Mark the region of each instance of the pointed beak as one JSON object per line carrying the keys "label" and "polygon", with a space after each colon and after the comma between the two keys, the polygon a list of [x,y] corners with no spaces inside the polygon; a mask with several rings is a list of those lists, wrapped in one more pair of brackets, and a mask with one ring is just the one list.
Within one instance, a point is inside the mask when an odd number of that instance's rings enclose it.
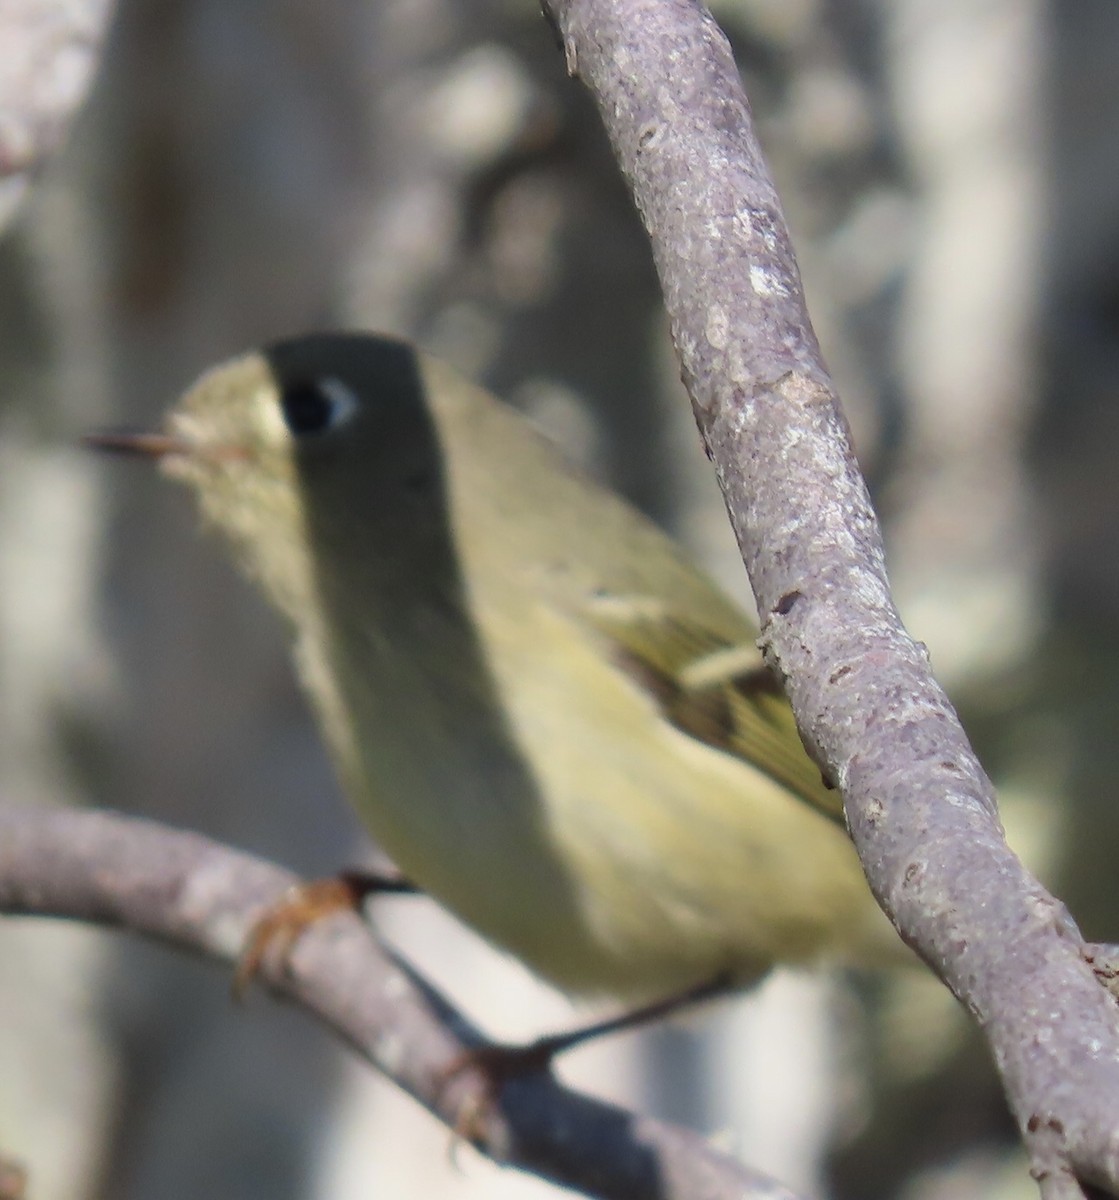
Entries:
{"label": "pointed beak", "polygon": [[165,433],[119,430],[88,433],[81,439],[84,445],[101,451],[160,460],[166,456],[179,454],[184,455],[189,454],[191,448],[185,441]]}

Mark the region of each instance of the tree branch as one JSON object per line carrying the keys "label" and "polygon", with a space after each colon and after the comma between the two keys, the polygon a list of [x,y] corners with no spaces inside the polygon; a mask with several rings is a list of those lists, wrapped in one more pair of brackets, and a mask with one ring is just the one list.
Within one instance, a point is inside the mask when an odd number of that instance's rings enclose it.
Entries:
{"label": "tree branch", "polygon": [[984,1027],[1028,1149],[1033,1173],[1046,1197],[1082,1195],[1080,1180],[1119,1192],[1119,1020],[1115,1005],[1092,976],[1078,932],[1063,907],[1026,872],[1004,842],[991,789],[946,697],[930,673],[925,649],[904,631],[888,590],[880,531],[853,454],[848,428],[806,312],[800,279],[778,199],[760,151],[729,44],[708,13],[695,0],[544,0],[562,39],[569,69],[591,89],[649,234],[695,415],[718,474],[763,621],[763,642],[768,661],[784,681],[808,749],[843,790],[849,826],[872,888],[906,940],[927,960]]}
{"label": "tree branch", "polygon": [[63,139],[71,121],[85,95],[100,57],[100,46],[113,10],[111,0],[73,0],[65,4],[43,0],[9,0],[0,11],[0,41],[5,49],[0,61],[0,228],[5,225],[36,176]]}
{"label": "tree branch", "polygon": [[[561,1086],[549,1073],[509,1081],[492,1104],[485,1079],[474,1069],[448,1075],[467,1050],[485,1044],[482,1036],[431,987],[382,948],[358,916],[342,915],[321,921],[301,935],[285,963],[264,963],[260,979],[272,992],[303,1007],[452,1129],[469,1112],[472,1143],[489,1157],[594,1197],[640,1200],[798,1200],[788,1189],[711,1148],[701,1135],[604,1103]],[[128,929],[228,964],[236,963],[250,928],[297,880],[290,872],[197,835],[109,813],[0,807],[0,913],[70,918]]]}

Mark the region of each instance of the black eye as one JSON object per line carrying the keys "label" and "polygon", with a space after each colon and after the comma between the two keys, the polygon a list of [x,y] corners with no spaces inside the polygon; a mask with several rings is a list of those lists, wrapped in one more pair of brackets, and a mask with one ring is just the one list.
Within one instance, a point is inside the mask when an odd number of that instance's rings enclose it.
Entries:
{"label": "black eye", "polygon": [[286,386],[281,397],[281,405],[285,421],[290,431],[296,435],[311,435],[325,432],[339,425],[356,411],[357,401],[351,389],[336,377],[294,381]]}

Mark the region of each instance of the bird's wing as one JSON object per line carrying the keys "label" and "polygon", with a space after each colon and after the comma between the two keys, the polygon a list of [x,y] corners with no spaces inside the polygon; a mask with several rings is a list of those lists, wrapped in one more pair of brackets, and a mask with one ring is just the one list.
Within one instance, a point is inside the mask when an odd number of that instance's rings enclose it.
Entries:
{"label": "bird's wing", "polygon": [[616,661],[657,703],[667,719],[680,730],[763,771],[831,818],[842,821],[842,801],[839,792],[827,785],[801,744],[790,708],[763,661],[760,650],[751,640],[735,644],[652,596],[599,594],[589,601],[587,616],[593,627],[614,645]]}

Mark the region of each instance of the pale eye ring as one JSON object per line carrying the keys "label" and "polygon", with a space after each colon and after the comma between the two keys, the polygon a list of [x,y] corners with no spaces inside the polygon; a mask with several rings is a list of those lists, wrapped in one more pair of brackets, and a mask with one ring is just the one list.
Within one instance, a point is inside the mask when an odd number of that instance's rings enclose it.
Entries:
{"label": "pale eye ring", "polygon": [[352,388],[337,377],[328,376],[293,381],[285,386],[280,398],[281,407],[286,425],[292,434],[299,437],[324,433],[337,428],[348,421],[358,409],[358,399]]}

